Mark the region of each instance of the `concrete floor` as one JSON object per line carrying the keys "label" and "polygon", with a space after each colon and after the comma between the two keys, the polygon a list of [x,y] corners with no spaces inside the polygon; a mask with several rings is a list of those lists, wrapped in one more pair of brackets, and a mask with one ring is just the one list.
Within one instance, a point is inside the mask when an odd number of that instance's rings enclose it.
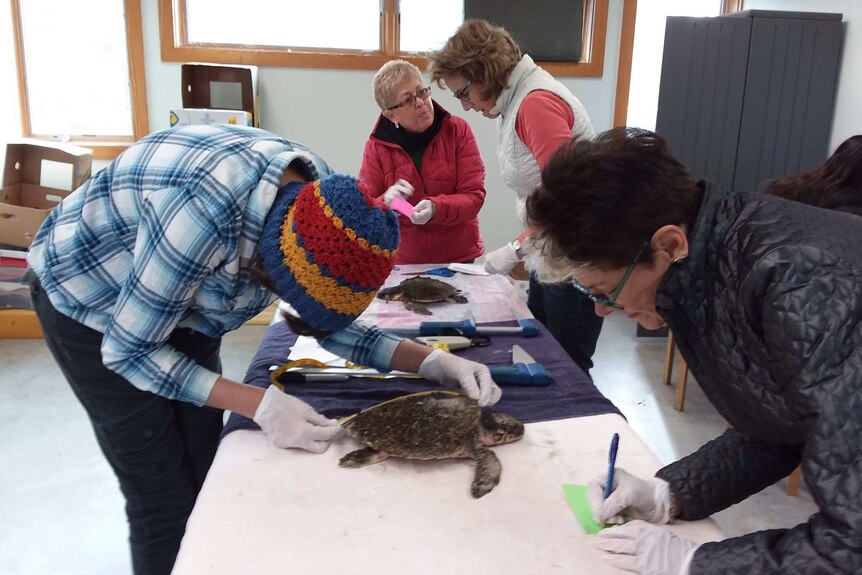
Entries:
{"label": "concrete floor", "polygon": [[[115,478],[98,449],[85,414],[68,387],[41,340],[0,340],[0,510],[0,575],[32,575],[122,575],[131,573],[123,502]],[[673,388],[662,385],[665,339],[636,338],[634,324],[622,316],[611,316],[605,323],[592,371],[598,388],[620,408],[632,426],[663,463],[669,462],[689,453],[724,430],[724,422],[710,406],[694,382],[689,381],[684,413],[672,410]],[[805,520],[816,509],[804,487],[797,498],[785,495],[786,482],[781,482],[714,517],[726,534],[735,535],[766,528],[790,527]],[[225,376],[240,380],[265,328],[248,326],[229,335],[223,344]]]}

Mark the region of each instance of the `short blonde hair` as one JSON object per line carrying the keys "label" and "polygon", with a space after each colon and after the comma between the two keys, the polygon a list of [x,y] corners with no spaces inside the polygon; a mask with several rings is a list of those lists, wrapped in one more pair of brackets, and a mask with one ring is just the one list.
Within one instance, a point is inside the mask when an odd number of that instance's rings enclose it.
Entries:
{"label": "short blonde hair", "polygon": [[398,59],[387,62],[376,72],[372,84],[375,99],[381,110],[385,110],[389,107],[396,104],[394,101],[393,90],[406,81],[415,79],[422,80],[421,72],[418,67],[407,61]]}
{"label": "short blonde hair", "polygon": [[484,20],[472,19],[465,21],[447,41],[442,49],[428,53],[430,79],[442,87],[442,77],[459,75],[469,81],[483,83],[485,87],[483,98],[497,97],[508,85],[508,79],[512,71],[521,59],[522,54],[518,45],[505,29],[494,26]]}

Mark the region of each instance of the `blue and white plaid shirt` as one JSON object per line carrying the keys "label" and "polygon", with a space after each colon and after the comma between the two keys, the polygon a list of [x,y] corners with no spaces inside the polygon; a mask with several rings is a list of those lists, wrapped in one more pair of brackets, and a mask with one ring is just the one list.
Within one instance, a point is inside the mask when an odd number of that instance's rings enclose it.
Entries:
{"label": "blue and white plaid shirt", "polygon": [[[63,201],[46,219],[29,249],[28,260],[55,308],[65,315],[104,334],[101,351],[104,364],[142,390],[200,405],[205,403],[218,376],[165,343],[175,327],[186,327],[213,338],[235,329],[267,307],[277,297],[254,283],[247,268],[255,254],[264,221],[276,195],[280,178],[291,162],[300,161],[315,179],[332,172],[324,161],[304,146],[259,129],[222,125],[188,127],[158,132],[144,138]],[[386,368],[400,339],[371,328],[353,326],[327,338],[327,346],[362,364]]]}

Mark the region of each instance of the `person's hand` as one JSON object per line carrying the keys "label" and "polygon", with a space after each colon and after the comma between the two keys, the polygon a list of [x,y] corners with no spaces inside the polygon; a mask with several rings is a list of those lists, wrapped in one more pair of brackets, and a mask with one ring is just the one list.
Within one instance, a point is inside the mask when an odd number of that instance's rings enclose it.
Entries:
{"label": "person's hand", "polygon": [[424,225],[430,220],[431,220],[435,213],[435,206],[433,202],[427,199],[424,199],[417,203],[413,210],[410,218],[412,223],[418,225]]}
{"label": "person's hand", "polygon": [[395,183],[386,190],[383,195],[383,200],[387,208],[393,200],[398,197],[405,198],[413,194],[414,188],[410,183],[402,179],[398,179]]}
{"label": "person's hand", "polygon": [[464,359],[436,348],[423,361],[419,368],[418,372],[422,377],[450,385],[455,384],[459,385],[467,396],[476,400],[480,406],[495,404],[500,398],[502,393],[499,387],[493,380],[488,369],[485,365]]}
{"label": "person's hand", "polygon": [[688,575],[692,558],[699,544],[673,534],[666,529],[640,520],[636,520],[620,526],[611,527],[600,532],[593,540],[593,546],[608,553],[602,558],[612,566],[641,575]]}
{"label": "person's hand", "polygon": [[506,274],[510,272],[521,259],[517,253],[516,249],[510,241],[504,246],[493,251],[485,254],[485,259],[484,268],[486,272],[493,274]]}
{"label": "person's hand", "polygon": [[265,392],[252,420],[258,424],[272,444],[280,448],[289,448],[294,447],[317,453],[325,452],[334,438],[343,431],[336,420],[329,419],[318,413],[308,404],[297,398],[284,393],[272,384]]}
{"label": "person's hand", "polygon": [[621,469],[615,469],[613,490],[608,498],[604,500],[604,491],[607,480],[606,474],[591,480],[588,485],[587,495],[594,516],[599,523],[622,523],[624,516],[635,519],[641,519],[654,523],[669,523],[670,497],[669,484],[660,478],[641,479],[632,475]]}

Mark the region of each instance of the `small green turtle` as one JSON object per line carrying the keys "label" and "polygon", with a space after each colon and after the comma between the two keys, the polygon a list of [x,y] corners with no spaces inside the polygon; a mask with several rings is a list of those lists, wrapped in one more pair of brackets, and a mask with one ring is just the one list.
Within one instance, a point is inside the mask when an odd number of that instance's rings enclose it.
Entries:
{"label": "small green turtle", "polygon": [[450,284],[428,277],[418,276],[405,279],[396,286],[379,290],[377,297],[389,301],[402,301],[406,309],[422,315],[433,315],[424,304],[441,302],[460,303],[467,303],[467,298],[461,295],[459,290]]}
{"label": "small green turtle", "polygon": [[475,459],[475,469],[471,492],[476,499],[488,493],[499,483],[502,467],[496,455],[486,447],[514,442],[523,437],[524,425],[512,416],[499,413],[482,412],[476,401],[457,392],[447,391],[426,391],[398,397],[373,406],[340,420],[347,434],[367,445],[340,458],[339,465],[345,467],[360,467],[380,462],[389,457],[423,460],[454,458]]}

